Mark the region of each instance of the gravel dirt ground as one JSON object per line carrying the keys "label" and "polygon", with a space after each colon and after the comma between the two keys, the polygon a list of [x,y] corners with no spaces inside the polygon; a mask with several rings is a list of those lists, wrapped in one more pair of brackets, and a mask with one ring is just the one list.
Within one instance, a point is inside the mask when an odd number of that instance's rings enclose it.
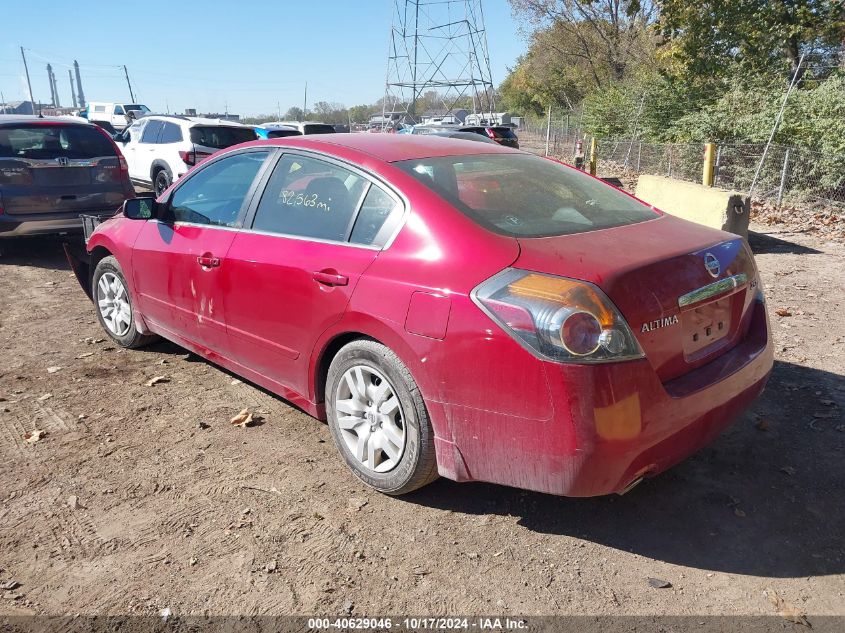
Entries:
{"label": "gravel dirt ground", "polygon": [[[619,498],[565,499],[485,484],[457,484],[443,479],[403,499],[380,496],[357,482],[336,453],[327,427],[281,400],[164,341],[137,352],[115,348],[97,324],[92,307],[65,263],[58,239],[26,239],[3,245],[0,277],[0,614],[182,614],[650,614],[767,614],[845,615],[845,452],[845,245],[774,226],[757,226],[751,240],[763,274],[776,346],[776,363],[769,386],[754,408],[703,452]],[[253,427],[235,428],[229,419],[247,406],[264,418]],[[672,583],[663,589],[650,586],[649,577]]]}

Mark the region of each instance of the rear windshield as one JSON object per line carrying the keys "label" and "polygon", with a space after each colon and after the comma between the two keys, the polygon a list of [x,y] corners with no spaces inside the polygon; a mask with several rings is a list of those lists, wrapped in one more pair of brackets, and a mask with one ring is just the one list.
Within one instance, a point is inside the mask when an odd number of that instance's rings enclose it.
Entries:
{"label": "rear windshield", "polygon": [[335,133],[335,130],[333,126],[328,124],[305,124],[305,134],[328,134]]}
{"label": "rear windshield", "polygon": [[642,203],[579,171],[540,157],[524,154],[500,154],[437,157],[401,161],[394,164],[423,183],[481,226],[497,233],[515,237],[544,237],[571,234],[631,224],[656,218],[657,214]]}
{"label": "rear windshield", "polygon": [[63,157],[70,159],[88,159],[106,156],[116,156],[116,150],[108,138],[97,128],[84,126],[20,125],[20,126],[0,128],[0,158],[49,159]]}
{"label": "rear windshield", "polygon": [[493,133],[496,138],[516,138],[516,135],[512,129],[508,127],[493,127],[491,129]]}
{"label": "rear windshield", "polygon": [[230,147],[230,146],[254,140],[257,138],[255,131],[251,128],[244,128],[229,126],[197,126],[190,129],[191,142],[197,145],[219,149]]}
{"label": "rear windshield", "polygon": [[298,130],[290,129],[269,129],[267,132],[268,138],[280,138],[284,137],[302,135]]}

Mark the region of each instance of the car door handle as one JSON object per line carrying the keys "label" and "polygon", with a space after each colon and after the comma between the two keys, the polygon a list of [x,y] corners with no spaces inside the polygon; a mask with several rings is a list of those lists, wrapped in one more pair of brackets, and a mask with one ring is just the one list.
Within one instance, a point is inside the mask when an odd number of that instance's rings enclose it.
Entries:
{"label": "car door handle", "polygon": [[325,271],[317,271],[313,273],[313,279],[322,284],[329,286],[347,286],[349,281],[348,277],[339,274],[335,271]]}
{"label": "car door handle", "polygon": [[206,268],[216,267],[220,266],[220,259],[216,257],[203,255],[205,256],[197,256],[197,263],[203,267]]}

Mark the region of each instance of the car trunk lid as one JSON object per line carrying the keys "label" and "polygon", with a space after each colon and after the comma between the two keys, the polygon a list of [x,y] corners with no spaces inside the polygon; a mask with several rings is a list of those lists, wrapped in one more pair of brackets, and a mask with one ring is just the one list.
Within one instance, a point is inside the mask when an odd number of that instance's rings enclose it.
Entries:
{"label": "car trunk lid", "polygon": [[515,267],[576,278],[594,283],[604,291],[622,313],[661,380],[668,381],[704,364],[729,350],[742,340],[748,330],[757,281],[755,266],[750,252],[742,239],[734,235],[702,227],[667,216],[629,226],[558,237],[519,239],[521,251]]}

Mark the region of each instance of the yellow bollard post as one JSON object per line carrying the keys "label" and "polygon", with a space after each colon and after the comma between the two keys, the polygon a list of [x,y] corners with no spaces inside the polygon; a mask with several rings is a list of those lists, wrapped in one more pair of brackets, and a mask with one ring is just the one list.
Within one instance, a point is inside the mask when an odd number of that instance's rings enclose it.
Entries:
{"label": "yellow bollard post", "polygon": [[714,184],[716,145],[713,143],[706,143],[704,147],[704,162],[703,169],[702,184],[707,187],[712,187]]}
{"label": "yellow bollard post", "polygon": [[589,173],[595,177],[597,170],[597,141],[595,137],[591,138],[590,156]]}

